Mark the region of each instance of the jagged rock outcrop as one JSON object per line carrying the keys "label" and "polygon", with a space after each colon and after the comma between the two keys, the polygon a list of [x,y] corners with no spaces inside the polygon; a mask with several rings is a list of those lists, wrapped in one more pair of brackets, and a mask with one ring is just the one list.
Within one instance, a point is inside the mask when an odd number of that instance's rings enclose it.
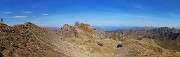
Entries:
{"label": "jagged rock outcrop", "polygon": [[68,38],[72,37],[76,38],[81,37],[94,38],[98,38],[103,39],[108,38],[116,40],[123,40],[124,36],[122,34],[116,33],[107,33],[103,31],[97,30],[96,30],[92,28],[91,27],[90,25],[77,22],[76,22],[74,26],[73,26],[66,24],[61,28],[59,32],[61,36],[65,37],[63,38]]}
{"label": "jagged rock outcrop", "polygon": [[156,43],[165,48],[173,50],[178,50],[179,52],[180,48],[180,31],[174,28],[165,27],[155,28],[151,27],[149,28],[145,28],[135,29],[137,28],[128,30],[124,31],[121,31],[125,34],[131,36],[136,39],[141,40],[144,38],[147,38],[155,40]]}
{"label": "jagged rock outcrop", "polygon": [[160,45],[168,49],[176,50],[180,51],[180,32],[174,28],[162,27],[163,28],[159,28],[151,30],[152,36],[153,34],[152,38]]}

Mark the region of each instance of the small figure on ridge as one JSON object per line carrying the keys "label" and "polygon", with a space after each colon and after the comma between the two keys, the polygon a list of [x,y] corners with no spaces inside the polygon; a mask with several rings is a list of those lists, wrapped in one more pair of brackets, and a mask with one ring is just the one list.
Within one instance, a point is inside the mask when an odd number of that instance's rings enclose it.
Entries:
{"label": "small figure on ridge", "polygon": [[1,22],[3,22],[3,18],[1,18]]}

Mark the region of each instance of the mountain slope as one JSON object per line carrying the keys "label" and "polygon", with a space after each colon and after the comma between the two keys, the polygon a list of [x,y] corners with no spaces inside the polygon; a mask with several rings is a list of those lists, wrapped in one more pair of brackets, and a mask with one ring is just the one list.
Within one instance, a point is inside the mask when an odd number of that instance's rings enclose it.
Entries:
{"label": "mountain slope", "polygon": [[[59,52],[53,50],[53,47],[49,46],[51,45],[46,45],[49,43],[47,43],[44,41],[43,41],[41,36],[44,36],[42,30],[47,31],[45,30],[44,29],[37,26],[29,22],[26,23],[21,25],[16,25],[12,27],[5,25],[7,24],[0,23],[0,32],[1,30],[0,35],[1,35],[0,38],[0,51],[1,57],[29,57],[60,57],[65,56],[65,57],[67,56]],[[37,35],[36,33],[40,34],[42,35]],[[35,32],[38,31],[42,33]],[[45,39],[47,38],[43,38],[44,39]]]}
{"label": "mountain slope", "polygon": [[178,57],[180,56],[180,52],[176,50],[170,50],[158,45],[153,39],[144,38],[141,40],[137,40],[136,38],[131,35],[111,32],[106,32],[94,29],[88,24],[84,24],[82,23],[76,22],[74,26],[73,26],[66,24],[61,28],[57,31],[58,30],[54,31],[48,28],[48,29],[43,28],[29,22],[26,22],[28,23],[12,26],[12,27],[5,25],[7,24],[0,23],[0,56],[7,57],[143,57],[147,56],[148,57]]}

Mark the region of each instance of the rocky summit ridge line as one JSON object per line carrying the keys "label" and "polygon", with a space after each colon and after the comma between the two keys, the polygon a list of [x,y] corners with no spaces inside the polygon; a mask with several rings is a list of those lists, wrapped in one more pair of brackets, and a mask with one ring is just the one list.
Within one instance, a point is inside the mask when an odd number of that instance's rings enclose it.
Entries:
{"label": "rocky summit ridge line", "polygon": [[151,38],[143,38],[142,40],[138,40],[131,35],[128,34],[111,32],[106,32],[94,29],[88,24],[84,24],[79,22],[76,22],[74,26],[72,26],[68,24],[66,24],[61,28],[57,31],[56,29],[56,31],[49,29],[43,28],[32,23],[28,22],[25,22],[27,23],[11,26],[9,26],[3,23],[0,23],[0,57],[158,57],[180,57],[180,53],[177,49],[173,50],[165,48],[155,42],[157,41]]}

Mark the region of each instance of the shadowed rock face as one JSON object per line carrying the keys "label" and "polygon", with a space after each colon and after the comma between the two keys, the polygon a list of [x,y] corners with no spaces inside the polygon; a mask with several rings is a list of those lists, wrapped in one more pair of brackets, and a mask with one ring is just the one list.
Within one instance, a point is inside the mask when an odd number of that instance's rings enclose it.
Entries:
{"label": "shadowed rock face", "polygon": [[155,36],[151,37],[160,45],[166,48],[180,51],[180,32],[174,28],[162,27],[163,28],[159,28],[151,30],[151,33]]}
{"label": "shadowed rock face", "polygon": [[[178,30],[174,28],[165,27],[157,28],[153,28],[149,27],[151,28],[136,29],[133,29],[120,32],[121,34],[122,32],[126,35],[128,35],[134,37],[135,39],[142,40],[143,38],[147,38],[152,39],[158,44],[163,47],[167,49],[173,50],[177,50],[180,51],[180,30]],[[117,31],[119,30],[115,31],[115,32],[119,32]]]}
{"label": "shadowed rock face", "polygon": [[129,34],[129,35],[134,36],[132,37],[139,39],[137,40],[141,40],[143,38],[147,38],[154,39],[156,43],[157,43],[161,46],[165,48],[173,50],[177,50],[180,51],[180,31],[174,28],[162,27],[160,28],[145,29],[133,30],[131,31],[133,32],[129,32],[131,33],[127,32],[127,33],[125,31],[125,34],[129,33]]}

